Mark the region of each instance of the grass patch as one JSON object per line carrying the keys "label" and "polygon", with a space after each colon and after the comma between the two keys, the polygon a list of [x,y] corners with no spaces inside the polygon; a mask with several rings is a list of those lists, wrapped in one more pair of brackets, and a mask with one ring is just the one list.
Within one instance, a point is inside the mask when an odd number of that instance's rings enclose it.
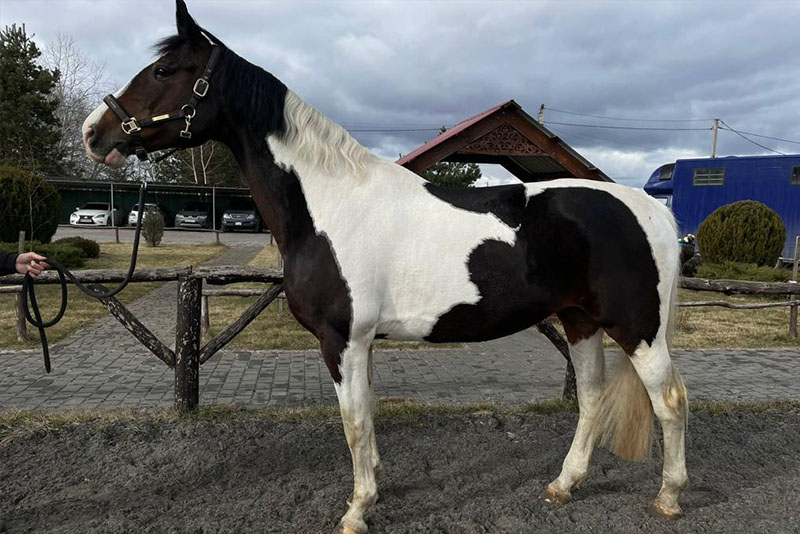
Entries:
{"label": "grass patch", "polygon": [[[141,243],[136,267],[162,267],[198,265],[221,253],[226,248],[213,245],[164,245],[154,248]],[[108,314],[105,308],[97,300],[87,296],[73,287],[68,287],[69,302],[67,311],[62,321],[47,331],[49,343],[53,343],[65,338],[73,332]],[[39,346],[38,336],[35,329],[29,325],[28,329],[30,340],[26,342],[18,342],[16,338],[16,311],[14,294],[1,294],[0,299],[0,349],[16,349],[35,348]],[[128,269],[132,248],[132,244],[100,244],[100,257],[86,260],[85,269]],[[55,285],[37,287],[36,293],[45,321],[54,315],[60,302],[60,288]],[[131,283],[117,297],[123,304],[127,304],[160,286],[161,283]]]}
{"label": "grass patch", "polygon": [[772,413],[783,414],[797,412],[800,408],[800,399],[788,399],[782,400],[762,402],[746,401],[723,402],[715,401],[703,401],[690,403],[690,412],[704,411],[716,415],[728,415],[736,413]]}
{"label": "grass patch", "polygon": [[[314,350],[320,348],[317,339],[297,322],[289,311],[287,302],[278,300],[271,305],[230,343],[228,347],[255,350]],[[208,337],[213,337],[223,330],[229,324],[241,315],[243,311],[255,301],[257,297],[214,297],[209,300],[209,315],[211,327]],[[377,349],[402,349],[409,350],[437,348],[455,348],[458,344],[433,344],[415,341],[404,342],[400,341],[377,340],[373,346]],[[278,250],[276,245],[266,245],[249,264],[256,267],[278,267]],[[264,284],[252,283],[232,284],[228,287],[265,288]]]}
{"label": "grass patch", "polygon": [[[749,310],[735,310],[717,307],[700,307],[696,308],[678,308],[677,325],[673,346],[677,348],[712,348],[716,347],[741,348],[800,347],[800,339],[789,336],[789,307],[784,307]],[[785,297],[771,297],[751,295],[736,295],[728,296],[718,293],[681,290],[679,299],[684,302],[695,301],[722,300],[737,304],[785,301]]]}

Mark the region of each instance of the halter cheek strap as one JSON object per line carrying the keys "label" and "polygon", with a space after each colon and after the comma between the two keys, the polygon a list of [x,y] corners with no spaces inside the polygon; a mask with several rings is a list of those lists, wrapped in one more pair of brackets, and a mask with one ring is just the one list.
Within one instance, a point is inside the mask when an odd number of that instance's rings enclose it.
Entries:
{"label": "halter cheek strap", "polygon": [[[178,110],[139,120],[134,117],[129,116],[114,95],[108,94],[103,100],[112,112],[120,119],[122,131],[131,137],[131,141],[138,158],[143,161],[149,158],[140,135],[141,129],[168,121],[181,119],[185,120],[185,127],[180,133],[180,138],[191,139],[192,135],[190,128],[192,120],[196,114],[198,104],[206,95],[210,86],[209,80],[220,55],[220,49],[218,45],[212,44],[212,50],[202,76],[195,81],[189,101]],[[175,150],[159,157],[157,161],[164,159]]]}

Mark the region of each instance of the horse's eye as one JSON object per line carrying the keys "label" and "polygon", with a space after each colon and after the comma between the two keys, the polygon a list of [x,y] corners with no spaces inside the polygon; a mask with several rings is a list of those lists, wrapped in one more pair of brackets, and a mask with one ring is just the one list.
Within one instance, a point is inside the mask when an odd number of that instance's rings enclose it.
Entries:
{"label": "horse's eye", "polygon": [[168,77],[172,74],[171,70],[163,66],[157,66],[155,69],[155,76],[159,78],[164,78]]}

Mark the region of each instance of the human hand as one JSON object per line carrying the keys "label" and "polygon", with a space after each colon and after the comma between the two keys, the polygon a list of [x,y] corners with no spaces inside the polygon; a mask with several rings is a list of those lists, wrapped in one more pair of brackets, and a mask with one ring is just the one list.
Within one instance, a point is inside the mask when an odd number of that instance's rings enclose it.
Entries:
{"label": "human hand", "polygon": [[34,278],[38,277],[39,274],[49,267],[48,263],[44,263],[45,257],[39,255],[34,252],[29,252],[18,255],[15,263],[16,271],[21,274],[29,274]]}

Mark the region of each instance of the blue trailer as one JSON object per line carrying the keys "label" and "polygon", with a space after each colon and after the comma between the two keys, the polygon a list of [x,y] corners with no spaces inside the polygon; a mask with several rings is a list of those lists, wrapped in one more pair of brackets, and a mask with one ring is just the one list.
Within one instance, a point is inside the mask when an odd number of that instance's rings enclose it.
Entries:
{"label": "blue trailer", "polygon": [[794,254],[795,236],[800,235],[800,155],[782,155],[778,156],[742,156],[711,158],[685,159],[663,165],[654,171],[644,187],[645,192],[661,200],[672,209],[682,235],[689,233],[696,234],[700,223],[712,212],[719,207],[740,200],[753,200],[761,202],[773,209],[782,218],[787,230],[787,239],[781,256],[790,259]]}

